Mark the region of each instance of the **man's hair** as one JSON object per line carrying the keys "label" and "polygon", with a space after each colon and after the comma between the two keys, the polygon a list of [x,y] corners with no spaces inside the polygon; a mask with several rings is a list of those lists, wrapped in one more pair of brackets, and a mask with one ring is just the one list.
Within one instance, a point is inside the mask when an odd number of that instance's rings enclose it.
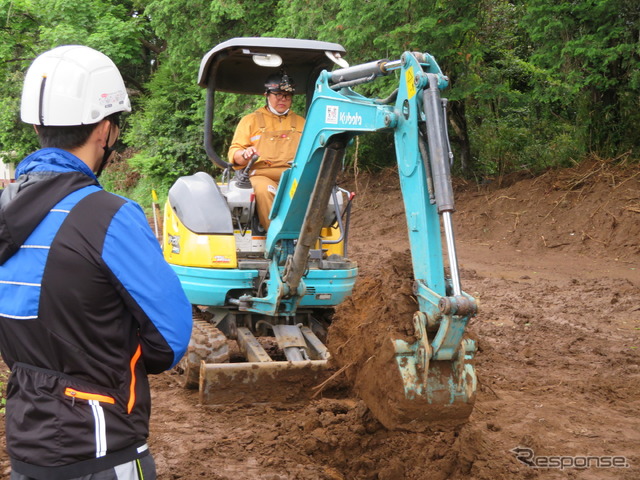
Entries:
{"label": "man's hair", "polygon": [[[84,145],[92,133],[100,122],[93,124],[74,126],[47,126],[37,125],[37,129],[39,141],[42,148],[58,148],[68,150],[76,149]],[[111,115],[104,118],[114,124],[119,126],[119,120],[120,112]]]}

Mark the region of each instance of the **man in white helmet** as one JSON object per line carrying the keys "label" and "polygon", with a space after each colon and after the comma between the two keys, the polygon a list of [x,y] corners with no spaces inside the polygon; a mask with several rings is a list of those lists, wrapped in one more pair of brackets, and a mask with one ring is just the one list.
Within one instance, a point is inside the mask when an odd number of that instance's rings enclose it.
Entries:
{"label": "man in white helmet", "polygon": [[120,73],[109,57],[85,46],[61,46],[37,56],[25,76],[21,108],[22,121],[34,125],[43,148],[25,158],[16,168],[16,181],[0,196],[0,353],[12,372],[7,387],[5,426],[13,480],[42,479],[155,479],[155,465],[146,445],[150,411],[150,394],[147,376],[173,367],[185,352],[191,332],[191,307],[175,274],[165,261],[142,209],[135,203],[104,191],[96,178],[108,159],[119,133],[118,116],[131,108]]}
{"label": "man in white helmet", "polygon": [[228,155],[230,163],[237,169],[244,168],[255,154],[260,157],[251,169],[250,180],[255,193],[258,216],[262,226],[266,231],[270,224],[269,216],[279,181],[283,172],[290,166],[289,162],[294,159],[304,125],[305,119],[290,110],[295,89],[293,79],[284,73],[269,75],[265,82],[266,105],[241,119],[236,129]]}

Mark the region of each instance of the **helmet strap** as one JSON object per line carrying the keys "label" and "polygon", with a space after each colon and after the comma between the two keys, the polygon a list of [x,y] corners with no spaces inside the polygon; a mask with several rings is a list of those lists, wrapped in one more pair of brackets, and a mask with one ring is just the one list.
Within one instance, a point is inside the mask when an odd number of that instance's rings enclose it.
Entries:
{"label": "helmet strap", "polygon": [[109,122],[109,130],[105,145],[103,148],[104,151],[102,159],[98,169],[96,173],[96,177],[99,178],[103,170],[106,166],[109,160],[115,149],[109,146],[110,135],[111,129],[111,122]]}

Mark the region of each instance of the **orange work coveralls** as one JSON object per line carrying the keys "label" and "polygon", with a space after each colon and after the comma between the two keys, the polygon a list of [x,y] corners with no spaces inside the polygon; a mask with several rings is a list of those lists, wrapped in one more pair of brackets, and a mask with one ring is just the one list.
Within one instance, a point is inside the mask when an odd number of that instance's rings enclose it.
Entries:
{"label": "orange work coveralls", "polygon": [[229,161],[233,164],[235,169],[241,169],[245,167],[234,165],[233,158],[235,152],[252,146],[256,148],[260,155],[260,159],[254,164],[250,173],[250,180],[255,193],[258,217],[263,228],[268,229],[270,222],[269,217],[279,180],[284,170],[290,167],[289,163],[293,160],[299,143],[305,119],[291,111],[284,115],[278,116],[263,107],[243,117],[238,124],[228,154]]}

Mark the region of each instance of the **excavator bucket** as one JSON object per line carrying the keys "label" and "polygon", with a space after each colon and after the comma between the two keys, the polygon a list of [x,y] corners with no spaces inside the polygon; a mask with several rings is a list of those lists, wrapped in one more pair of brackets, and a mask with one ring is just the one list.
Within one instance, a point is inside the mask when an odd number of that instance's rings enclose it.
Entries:
{"label": "excavator bucket", "polygon": [[[436,429],[452,429],[467,422],[475,402],[478,382],[473,360],[477,349],[476,341],[464,332],[467,323],[477,310],[477,304],[468,297],[448,297],[442,303],[442,310],[433,308],[428,315],[421,311],[410,312],[416,305],[416,291],[419,298],[427,293],[415,283],[406,281],[402,274],[411,270],[410,257],[399,255],[389,260],[388,272],[364,278],[354,291],[354,300],[339,309],[330,330],[333,358],[337,365],[345,369],[348,380],[377,420],[388,429],[419,432]],[[366,342],[353,340],[364,336],[359,332],[366,332]],[[433,304],[439,303],[434,295]],[[455,302],[455,309],[450,306]]]}
{"label": "excavator bucket", "polygon": [[[460,352],[462,357],[452,361],[429,361],[424,369],[412,362],[413,354],[407,355],[407,349],[398,343],[405,344],[401,339],[387,342],[375,358],[364,365],[356,380],[356,389],[375,417],[388,429],[395,430],[422,431],[436,428],[450,429],[466,423],[472,411],[476,396],[477,379],[472,365],[464,359],[464,352]],[[473,344],[465,344],[469,348],[474,348]],[[399,368],[389,368],[395,364]]]}

